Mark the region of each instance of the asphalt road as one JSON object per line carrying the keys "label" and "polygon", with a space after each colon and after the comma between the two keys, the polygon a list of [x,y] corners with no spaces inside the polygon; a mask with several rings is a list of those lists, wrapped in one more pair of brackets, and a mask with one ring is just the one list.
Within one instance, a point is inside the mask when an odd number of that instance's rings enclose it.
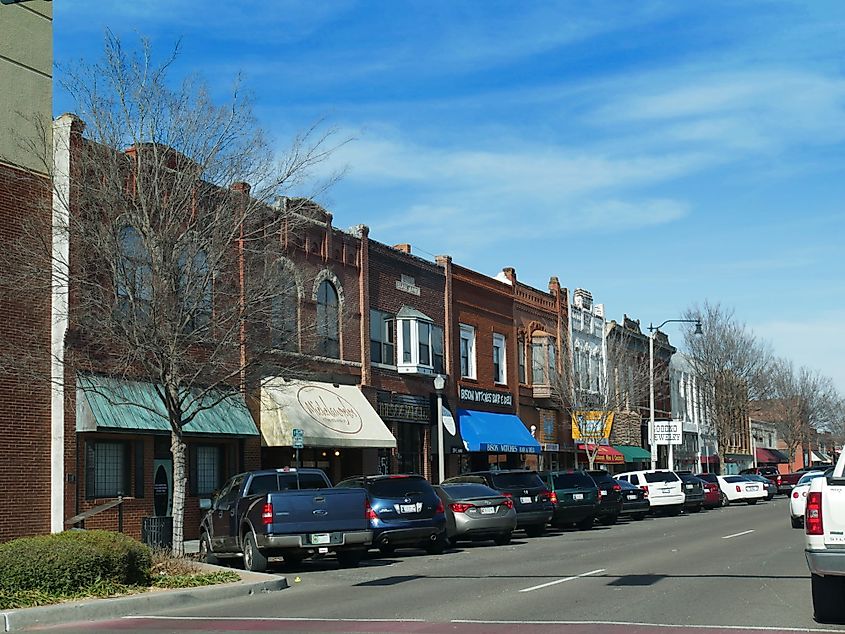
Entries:
{"label": "asphalt road", "polygon": [[437,557],[409,550],[387,558],[375,553],[357,569],[339,570],[333,560],[306,562],[295,568],[280,565],[276,571],[287,576],[292,587],[280,592],[170,613],[85,626],[83,630],[353,632],[533,632],[610,633],[669,632],[695,627],[705,631],[751,628],[845,631],[813,622],[809,575],[803,555],[803,533],[790,527],[786,499],[780,497],[771,502],[732,507],[676,517],[658,517],[585,531],[555,531],[534,540],[519,535],[510,546],[463,545]]}

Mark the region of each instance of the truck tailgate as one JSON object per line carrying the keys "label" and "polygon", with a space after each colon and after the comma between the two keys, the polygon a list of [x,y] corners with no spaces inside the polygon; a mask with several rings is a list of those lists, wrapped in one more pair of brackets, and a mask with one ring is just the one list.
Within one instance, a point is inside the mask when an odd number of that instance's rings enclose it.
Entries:
{"label": "truck tailgate", "polygon": [[272,504],[273,514],[272,523],[266,527],[268,533],[277,534],[322,533],[337,531],[359,531],[368,530],[369,524],[366,515],[366,492],[362,489],[350,488],[292,491],[268,494],[268,502]]}
{"label": "truck tailgate", "polygon": [[845,547],[845,479],[839,478],[830,478],[820,477],[811,486],[809,491],[822,491],[822,512],[824,531],[824,544],[834,547]]}

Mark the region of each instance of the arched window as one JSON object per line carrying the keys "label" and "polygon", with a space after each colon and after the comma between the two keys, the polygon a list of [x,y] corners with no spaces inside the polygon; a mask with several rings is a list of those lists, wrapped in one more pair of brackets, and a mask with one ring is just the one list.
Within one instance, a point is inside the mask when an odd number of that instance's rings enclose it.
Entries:
{"label": "arched window", "polygon": [[299,317],[298,313],[299,301],[297,286],[293,280],[282,277],[278,292],[272,299],[271,330],[273,347],[280,350],[295,352],[299,351]]}
{"label": "arched window", "polygon": [[183,312],[182,319],[186,333],[191,333],[207,328],[211,320],[213,303],[212,296],[212,273],[209,267],[207,253],[202,249],[197,249],[191,256],[190,251],[183,252],[179,259],[179,289]]}
{"label": "arched window", "polygon": [[131,315],[146,317],[150,316],[150,306],[152,299],[152,272],[149,254],[145,247],[141,236],[134,227],[126,226],[121,231],[119,238],[119,245],[120,253],[115,272],[114,284],[118,312],[127,317]]}
{"label": "arched window", "polygon": [[339,341],[339,305],[337,289],[328,281],[324,279],[319,286],[317,294],[317,351],[320,355],[331,358],[340,358]]}

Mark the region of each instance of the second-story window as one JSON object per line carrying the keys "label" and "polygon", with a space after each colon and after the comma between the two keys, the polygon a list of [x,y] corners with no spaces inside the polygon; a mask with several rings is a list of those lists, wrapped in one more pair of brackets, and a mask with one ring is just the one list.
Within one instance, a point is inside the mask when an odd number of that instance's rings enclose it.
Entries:
{"label": "second-story window", "polygon": [[531,343],[532,381],[533,385],[549,385],[553,376],[556,374],[556,358],[555,349],[556,341],[554,337],[544,333],[536,333],[532,336]]}
{"label": "second-story window", "polygon": [[182,253],[179,259],[180,289],[180,298],[182,309],[184,313],[182,318],[185,332],[190,334],[207,328],[210,323],[212,314],[212,274],[209,268],[207,255],[204,250],[199,249],[194,252],[186,251]]}
{"label": "second-story window", "polygon": [[428,374],[444,372],[443,338],[443,329],[433,324],[429,317],[409,307],[403,307],[396,315],[397,328],[398,370],[403,373],[413,373]]}
{"label": "second-story window", "polygon": [[393,365],[396,363],[395,356],[394,333],[394,317],[389,313],[376,310],[370,310],[370,332],[371,362],[376,364]]}
{"label": "second-story window", "polygon": [[493,368],[494,382],[501,384],[506,384],[506,361],[505,338],[502,334],[493,333]]}
{"label": "second-story window", "polygon": [[316,326],[317,336],[317,353],[323,356],[336,359],[340,359],[339,340],[339,304],[337,291],[331,283],[325,280],[319,285],[317,296],[317,322]]}
{"label": "second-story window", "polygon": [[138,231],[134,227],[128,226],[121,231],[119,244],[120,252],[120,257],[115,275],[114,285],[117,302],[117,309],[122,315],[149,316],[152,297],[152,271],[149,254]]}
{"label": "second-story window", "polygon": [[525,384],[527,379],[526,372],[526,357],[525,342],[523,338],[520,338],[518,342],[518,379],[520,383]]}
{"label": "second-story window", "polygon": [[476,379],[475,349],[475,331],[474,327],[464,324],[460,324],[460,351],[461,377],[465,378]]}
{"label": "second-story window", "polygon": [[272,334],[273,346],[280,350],[295,352],[299,350],[299,342],[298,293],[294,286],[293,288],[283,288],[272,300]]}

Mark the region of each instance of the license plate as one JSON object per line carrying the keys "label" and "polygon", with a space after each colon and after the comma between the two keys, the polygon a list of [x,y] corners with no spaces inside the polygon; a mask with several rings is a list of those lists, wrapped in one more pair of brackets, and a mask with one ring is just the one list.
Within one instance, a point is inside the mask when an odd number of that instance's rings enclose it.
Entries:
{"label": "license plate", "polygon": [[520,503],[525,504],[527,504],[532,503],[532,499],[529,495],[529,497],[520,497]]}
{"label": "license plate", "polygon": [[671,489],[669,488],[664,488],[666,489],[661,489],[661,492],[665,494],[667,494],[671,493]]}
{"label": "license plate", "polygon": [[404,505],[400,505],[400,512],[403,513],[416,513],[417,511],[417,505],[415,504],[406,504],[408,505],[402,504]]}
{"label": "license plate", "polygon": [[575,500],[582,500],[583,498],[583,494],[579,493],[576,493],[572,495],[574,501]]}
{"label": "license plate", "polygon": [[751,487],[748,486],[744,489],[748,492],[754,492],[758,491],[758,488],[756,487],[751,486]]}
{"label": "license plate", "polygon": [[693,487],[693,485],[691,484],[686,484],[686,489],[692,489]]}
{"label": "license plate", "polygon": [[326,544],[330,543],[330,534],[311,534],[310,539],[312,544]]}
{"label": "license plate", "polygon": [[607,491],[603,490],[600,491],[600,496],[605,496],[607,495]]}
{"label": "license plate", "polygon": [[481,507],[480,509],[480,513],[489,515],[490,514],[495,514],[496,510],[496,507]]}
{"label": "license plate", "polygon": [[636,500],[637,495],[627,495],[627,499],[630,500]]}

